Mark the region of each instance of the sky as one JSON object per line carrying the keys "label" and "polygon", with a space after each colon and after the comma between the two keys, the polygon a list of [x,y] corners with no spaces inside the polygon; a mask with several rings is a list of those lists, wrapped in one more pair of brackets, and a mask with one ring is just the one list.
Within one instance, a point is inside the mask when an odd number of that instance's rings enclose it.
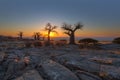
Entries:
{"label": "sky", "polygon": [[82,30],[78,30],[76,33],[76,36],[85,37],[116,37],[120,36],[120,0],[0,0],[0,35],[6,35],[13,36],[17,36],[17,33],[20,31],[24,32],[24,36],[33,36],[31,35],[35,32],[40,32],[44,31],[44,28],[45,26],[48,22],[59,27],[57,30],[59,34],[55,35],[62,37],[68,35],[63,34],[63,30],[61,30],[62,23],[66,22],[66,23],[74,25],[76,23],[81,22],[84,26]]}

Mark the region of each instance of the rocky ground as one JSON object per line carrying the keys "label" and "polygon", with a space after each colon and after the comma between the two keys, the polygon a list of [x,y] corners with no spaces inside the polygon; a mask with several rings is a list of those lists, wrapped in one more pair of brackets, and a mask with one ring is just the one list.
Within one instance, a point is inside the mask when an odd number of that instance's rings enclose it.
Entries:
{"label": "rocky ground", "polygon": [[36,47],[27,48],[19,46],[19,47],[15,45],[13,46],[7,47],[2,45],[0,48],[0,80],[120,80],[120,45],[100,45],[101,49],[80,49],[78,46],[72,45],[61,46],[57,47],[58,46],[50,47],[52,46],[46,47]]}

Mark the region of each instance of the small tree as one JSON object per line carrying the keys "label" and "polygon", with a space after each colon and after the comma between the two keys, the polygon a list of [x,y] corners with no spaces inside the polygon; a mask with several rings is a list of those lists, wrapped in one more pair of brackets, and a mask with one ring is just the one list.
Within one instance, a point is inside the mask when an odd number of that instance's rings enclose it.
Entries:
{"label": "small tree", "polygon": [[35,41],[36,39],[37,41],[37,37],[35,32],[33,36]]}
{"label": "small tree", "polygon": [[19,32],[18,35],[20,40],[24,39],[23,38],[23,32]]}
{"label": "small tree", "polygon": [[46,31],[48,31],[47,37],[48,35],[47,39],[48,37],[47,44],[50,45],[50,33],[53,32],[58,33],[54,30],[58,27],[57,26],[53,26],[49,23],[48,22],[45,28]]}
{"label": "small tree", "polygon": [[69,44],[75,44],[75,31],[80,30],[78,29],[82,29],[83,25],[80,23],[74,24],[76,25],[72,25],[64,23],[63,24],[61,28],[66,31],[64,33],[68,35],[70,37]]}
{"label": "small tree", "polygon": [[118,38],[115,38],[112,42],[116,44],[120,44],[120,37],[116,37]]}
{"label": "small tree", "polygon": [[41,40],[40,39],[41,34],[38,32],[36,32],[36,33],[37,40]]}
{"label": "small tree", "polygon": [[25,47],[28,48],[30,48],[32,44],[30,41],[26,41],[25,43]]}
{"label": "small tree", "polygon": [[40,38],[41,34],[39,32],[35,32],[33,36],[34,36],[34,40],[40,40]]}

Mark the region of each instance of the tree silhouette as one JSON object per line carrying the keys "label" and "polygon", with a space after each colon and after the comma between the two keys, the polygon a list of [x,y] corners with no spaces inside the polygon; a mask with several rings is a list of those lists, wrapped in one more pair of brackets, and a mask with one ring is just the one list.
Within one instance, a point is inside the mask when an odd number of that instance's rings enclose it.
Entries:
{"label": "tree silhouette", "polygon": [[97,42],[98,44],[98,40],[90,38],[83,38],[85,39],[81,39],[77,42],[81,43],[85,43],[83,44],[88,45],[90,43],[94,44],[94,46]]}
{"label": "tree silhouette", "polygon": [[23,32],[19,32],[18,35],[20,40],[24,39],[23,38]]}
{"label": "tree silhouette", "polygon": [[112,42],[116,44],[120,44],[120,37],[116,37],[118,38],[115,38]]}
{"label": "tree silhouette", "polygon": [[37,40],[37,37],[35,31],[33,36],[34,38],[34,40]]}
{"label": "tree silhouette", "polygon": [[39,33],[41,32],[35,32],[33,36],[34,36],[34,40],[40,40],[40,36],[43,35]]}
{"label": "tree silhouette", "polygon": [[72,25],[65,23],[64,22],[61,28],[66,31],[64,33],[68,35],[70,37],[69,44],[75,44],[75,31],[80,30],[78,29],[82,29],[83,25],[80,23],[79,23]]}
{"label": "tree silhouette", "polygon": [[49,23],[48,22],[45,28],[46,31],[48,31],[47,38],[48,38],[47,43],[49,46],[50,44],[50,33],[53,32],[57,33],[54,29],[58,28],[56,27],[58,26],[53,26]]}
{"label": "tree silhouette", "polygon": [[38,32],[36,32],[36,36],[37,40],[40,40],[40,36],[42,35]]}

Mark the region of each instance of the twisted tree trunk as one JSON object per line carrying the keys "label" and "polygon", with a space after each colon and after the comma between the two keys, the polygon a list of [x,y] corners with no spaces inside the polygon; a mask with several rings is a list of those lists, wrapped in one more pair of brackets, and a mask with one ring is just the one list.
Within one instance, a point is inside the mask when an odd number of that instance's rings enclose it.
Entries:
{"label": "twisted tree trunk", "polygon": [[70,40],[69,44],[75,44],[75,36],[73,31],[70,36]]}
{"label": "twisted tree trunk", "polygon": [[50,45],[50,30],[48,33],[48,39],[47,44]]}

